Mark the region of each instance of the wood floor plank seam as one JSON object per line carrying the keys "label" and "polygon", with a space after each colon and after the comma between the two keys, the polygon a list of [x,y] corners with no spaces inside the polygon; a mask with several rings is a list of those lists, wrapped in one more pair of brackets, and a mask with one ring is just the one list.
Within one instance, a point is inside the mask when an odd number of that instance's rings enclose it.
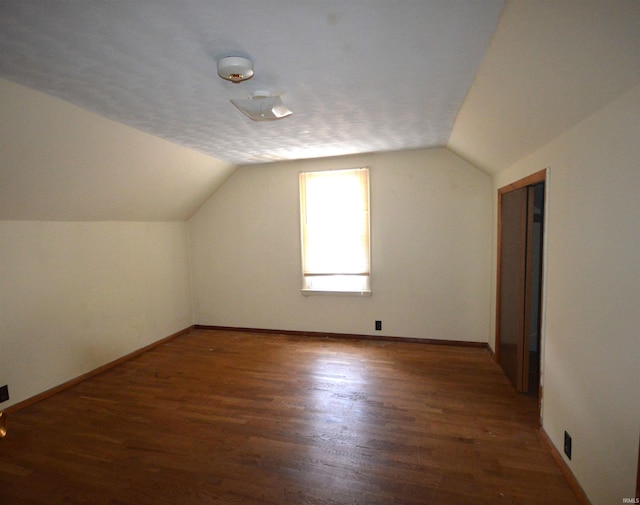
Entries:
{"label": "wood floor plank seam", "polygon": [[187,505],[217,504],[282,505],[501,505],[581,505],[537,432],[536,400],[516,394],[494,360],[483,348],[286,335],[269,337],[260,334],[198,328],[10,415],[8,435],[0,443],[0,504]]}
{"label": "wood floor plank seam", "polygon": [[90,378],[100,374],[125,362],[135,358],[156,347],[167,343],[176,338],[193,330],[194,326],[190,326],[145,346],[96,368],[67,381],[59,385],[49,389],[15,404],[4,410],[8,414],[13,413],[61,392],[82,382]]}

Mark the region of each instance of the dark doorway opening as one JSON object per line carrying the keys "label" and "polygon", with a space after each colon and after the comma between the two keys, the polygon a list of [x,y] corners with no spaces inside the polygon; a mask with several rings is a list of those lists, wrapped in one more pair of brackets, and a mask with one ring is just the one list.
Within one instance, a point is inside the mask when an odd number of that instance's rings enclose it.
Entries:
{"label": "dark doorway opening", "polygon": [[498,241],[498,270],[496,330],[496,359],[517,391],[540,397],[542,289],[545,188],[545,170],[499,190],[498,199],[499,218]]}

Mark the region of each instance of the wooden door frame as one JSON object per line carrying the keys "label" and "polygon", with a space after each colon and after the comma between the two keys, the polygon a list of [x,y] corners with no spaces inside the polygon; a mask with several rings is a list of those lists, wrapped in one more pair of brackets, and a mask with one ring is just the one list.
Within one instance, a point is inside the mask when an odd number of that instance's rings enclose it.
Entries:
{"label": "wooden door frame", "polygon": [[[532,255],[533,249],[533,239],[534,235],[533,231],[534,193],[533,186],[527,185],[527,215],[526,248],[525,271],[524,321],[524,332],[522,340],[521,353],[525,358],[522,364],[522,376],[519,380],[523,390],[529,391],[529,381],[530,361],[529,357],[531,322],[531,313],[532,291],[531,282],[526,282],[527,279],[532,281],[533,267],[533,259]],[[538,349],[538,354],[540,358],[540,349]]]}
{"label": "wooden door frame", "polygon": [[[504,186],[498,189],[497,220],[497,244],[496,301],[494,357],[495,361],[499,364],[500,352],[500,325],[501,313],[500,309],[501,285],[501,271],[502,227],[502,220],[501,216],[502,206],[502,198],[504,194],[529,186],[544,182],[546,183],[547,173],[547,169],[544,169],[519,180]],[[538,394],[539,412],[541,403],[542,391],[542,385],[540,385]],[[545,187],[545,207],[547,197]],[[542,353],[540,349],[540,359],[542,360]],[[541,287],[545,280],[541,279]],[[543,256],[543,266],[545,261]]]}

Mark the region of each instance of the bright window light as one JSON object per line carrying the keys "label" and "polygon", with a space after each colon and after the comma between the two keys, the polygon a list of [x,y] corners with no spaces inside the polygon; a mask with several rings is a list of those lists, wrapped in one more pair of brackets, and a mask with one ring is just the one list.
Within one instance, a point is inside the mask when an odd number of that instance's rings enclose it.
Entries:
{"label": "bright window light", "polygon": [[365,167],[355,169],[300,173],[301,230],[302,244],[303,292],[347,292],[364,294],[370,292],[369,190],[369,171]]}

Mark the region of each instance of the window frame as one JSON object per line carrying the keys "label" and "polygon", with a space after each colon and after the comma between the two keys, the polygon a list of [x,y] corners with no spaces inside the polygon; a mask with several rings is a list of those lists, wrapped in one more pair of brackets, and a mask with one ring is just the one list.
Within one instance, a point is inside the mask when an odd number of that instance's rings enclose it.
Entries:
{"label": "window frame", "polygon": [[[324,170],[299,171],[300,234],[301,270],[302,284],[301,291],[303,295],[366,296],[371,296],[371,279],[372,275],[371,250],[371,226],[370,167],[366,166]],[[339,172],[354,172],[359,170],[365,174],[365,188],[361,188],[361,193],[364,197],[365,208],[361,212],[366,215],[365,238],[367,259],[366,260],[366,272],[360,273],[347,273],[343,272],[325,273],[317,273],[306,272],[305,252],[306,232],[305,220],[307,216],[306,202],[307,185],[306,178],[307,174],[320,174],[324,173],[334,175]],[[321,277],[339,282],[338,278],[351,277],[358,277],[360,284],[356,286],[346,287],[341,288],[337,286],[327,287],[313,287],[311,280],[321,278]]]}

